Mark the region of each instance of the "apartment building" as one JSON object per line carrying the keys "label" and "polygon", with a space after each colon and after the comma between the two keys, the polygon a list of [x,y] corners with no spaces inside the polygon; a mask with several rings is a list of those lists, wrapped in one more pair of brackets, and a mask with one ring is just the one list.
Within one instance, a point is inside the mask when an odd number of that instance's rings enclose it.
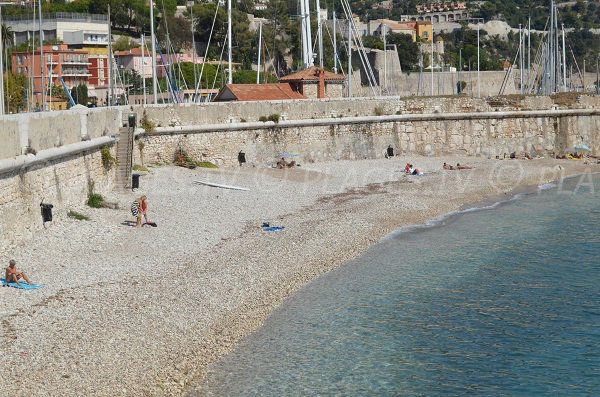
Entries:
{"label": "apartment building", "polygon": [[[87,51],[69,49],[67,45],[63,44],[59,45],[44,45],[42,49],[44,54],[43,62],[39,51],[32,52],[24,51],[14,51],[11,58],[13,72],[19,74],[24,74],[33,77],[33,82],[34,92],[42,92],[48,89],[49,84],[53,84],[58,86],[62,86],[61,77],[68,88],[83,84],[88,85],[90,76],[88,55]],[[44,68],[44,84],[46,88],[42,90],[42,63]]]}

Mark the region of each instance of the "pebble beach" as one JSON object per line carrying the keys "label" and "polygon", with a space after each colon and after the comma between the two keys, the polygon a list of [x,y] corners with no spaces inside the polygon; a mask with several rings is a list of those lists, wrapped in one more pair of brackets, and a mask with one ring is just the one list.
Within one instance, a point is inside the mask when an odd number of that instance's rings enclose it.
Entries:
{"label": "pebble beach", "polygon": [[[508,199],[517,192],[577,174],[585,185],[588,173],[600,171],[600,165],[576,161],[547,159],[505,160],[450,156],[442,158],[397,156],[389,159],[324,162],[283,169],[250,166],[216,169],[188,169],[171,166],[154,167],[142,178],[137,192],[116,193],[105,199],[118,203],[120,209],[58,208],[54,211],[74,210],[91,218],[87,221],[61,217],[26,243],[2,254],[5,267],[13,257],[19,269],[44,288],[28,291],[0,287],[1,334],[0,387],[7,396],[196,396],[207,367],[232,350],[241,339],[253,332],[284,299],[315,278],[364,252],[368,247],[401,226],[419,224],[448,213],[487,202]],[[149,197],[149,218],[159,226],[136,228],[128,206],[143,193]],[[249,188],[245,191],[199,185],[195,180]],[[412,163],[425,175],[415,176],[404,174],[405,163]],[[443,162],[473,166],[467,170],[442,170]],[[285,228],[277,232],[267,232],[261,227],[264,223]]]}

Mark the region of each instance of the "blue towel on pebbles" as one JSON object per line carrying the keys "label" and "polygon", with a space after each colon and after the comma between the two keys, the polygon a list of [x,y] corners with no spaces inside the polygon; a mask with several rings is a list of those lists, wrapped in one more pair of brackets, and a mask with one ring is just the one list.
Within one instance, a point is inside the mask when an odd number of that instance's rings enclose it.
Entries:
{"label": "blue towel on pebbles", "polygon": [[37,289],[42,287],[42,285],[36,284],[29,284],[24,281],[20,281],[20,285],[15,282],[6,282],[5,278],[0,278],[0,282],[2,283],[2,286],[7,286],[16,288],[20,289],[29,290]]}
{"label": "blue towel on pebbles", "polygon": [[278,232],[284,230],[284,227],[282,226],[272,226],[268,227],[263,227],[263,230],[267,232]]}

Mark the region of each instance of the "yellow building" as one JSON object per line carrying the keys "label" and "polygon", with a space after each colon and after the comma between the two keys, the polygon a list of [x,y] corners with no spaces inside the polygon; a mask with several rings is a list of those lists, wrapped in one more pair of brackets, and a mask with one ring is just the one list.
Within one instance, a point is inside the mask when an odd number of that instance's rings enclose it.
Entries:
{"label": "yellow building", "polygon": [[416,24],[416,36],[420,38],[422,42],[431,42],[433,35],[433,26],[431,22],[432,21],[417,21]]}
{"label": "yellow building", "polygon": [[393,33],[406,34],[411,35],[413,42],[418,40],[422,42],[430,42],[433,35],[432,32],[432,23],[429,21],[404,21],[400,22],[387,19],[378,19],[369,23],[376,26],[372,34],[379,37],[383,37],[384,29],[386,33]]}

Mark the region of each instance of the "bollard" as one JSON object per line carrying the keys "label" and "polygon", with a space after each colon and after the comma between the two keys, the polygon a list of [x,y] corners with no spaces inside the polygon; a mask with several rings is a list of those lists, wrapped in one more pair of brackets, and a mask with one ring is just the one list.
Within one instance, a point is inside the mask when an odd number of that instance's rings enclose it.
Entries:
{"label": "bollard", "polygon": [[135,189],[139,188],[139,182],[140,174],[132,174],[132,190]]}

